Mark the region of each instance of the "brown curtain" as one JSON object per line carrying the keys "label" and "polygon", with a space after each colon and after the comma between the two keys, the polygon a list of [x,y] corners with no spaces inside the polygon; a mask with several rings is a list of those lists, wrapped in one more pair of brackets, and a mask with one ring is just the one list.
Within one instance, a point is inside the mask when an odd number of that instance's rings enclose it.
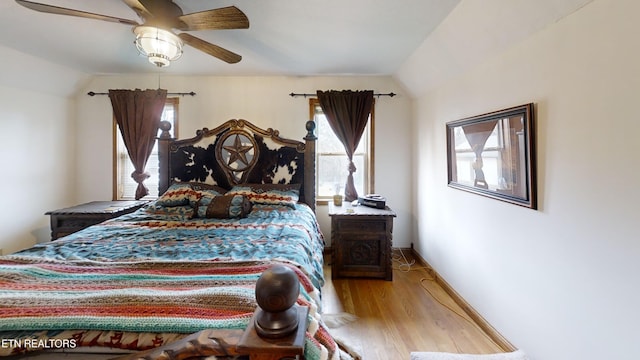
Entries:
{"label": "brown curtain", "polygon": [[153,90],[119,90],[109,90],[109,96],[111,100],[114,116],[119,127],[123,140],[135,169],[131,176],[138,184],[135,195],[135,199],[140,199],[148,194],[148,189],[143,182],[150,176],[145,170],[146,164],[155,143],[163,109],[168,91],[163,89]]}
{"label": "brown curtain", "polygon": [[353,160],[353,154],[357,148],[367,123],[373,104],[373,90],[355,91],[348,90],[338,91],[333,90],[325,92],[318,90],[317,93],[319,103],[332,129],[336,135],[343,144],[349,160],[348,175],[345,190],[345,201],[352,201],[358,198],[358,195],[354,185],[353,174],[356,170]]}

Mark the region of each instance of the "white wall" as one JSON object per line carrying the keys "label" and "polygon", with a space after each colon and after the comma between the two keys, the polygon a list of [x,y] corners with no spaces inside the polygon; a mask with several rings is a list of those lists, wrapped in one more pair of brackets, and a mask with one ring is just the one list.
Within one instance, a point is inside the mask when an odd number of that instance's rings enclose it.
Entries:
{"label": "white wall", "polygon": [[0,57],[4,58],[0,72],[0,127],[2,131],[2,145],[0,149],[0,166],[2,173],[0,196],[4,205],[0,207],[0,246],[5,254],[13,252],[50,239],[49,217],[43,214],[49,210],[71,205],[74,200],[75,170],[74,107],[73,102],[68,96],[76,84],[82,81],[83,75],[76,72],[0,46]]}
{"label": "white wall", "polygon": [[[279,130],[282,136],[302,140],[306,133],[305,123],[309,118],[308,98],[290,98],[289,93],[313,93],[317,90],[342,89],[360,90],[369,89],[379,92],[394,92],[400,95],[392,98],[382,97],[376,100],[376,110],[375,191],[386,196],[389,204],[397,213],[394,231],[394,246],[409,247],[412,240],[410,221],[411,204],[410,123],[410,100],[391,77],[280,77],[146,76],[96,76],[80,93],[76,99],[78,111],[77,142],[79,150],[77,168],[77,191],[78,201],[112,199],[112,111],[108,96],[86,96],[87,91],[104,92],[116,88],[158,88],[158,83],[170,92],[197,92],[195,97],[181,97],[179,107],[179,136],[183,138],[194,136],[196,130],[206,127],[212,128],[229,119],[246,119],[261,127],[271,127]],[[318,208],[319,220],[326,238],[330,245],[330,227],[326,208]]]}
{"label": "white wall", "polygon": [[[417,250],[467,301],[516,346],[522,348],[535,360],[598,359],[638,359],[640,289],[636,278],[640,271],[640,238],[637,233],[640,165],[638,148],[640,129],[637,104],[640,91],[640,53],[637,22],[640,3],[634,0],[595,0],[578,11],[484,62],[471,71],[436,88],[415,101],[413,129],[417,164],[415,177]],[[447,187],[445,122],[521,104],[536,103],[539,209],[535,211]],[[461,22],[459,31],[474,32]]]}

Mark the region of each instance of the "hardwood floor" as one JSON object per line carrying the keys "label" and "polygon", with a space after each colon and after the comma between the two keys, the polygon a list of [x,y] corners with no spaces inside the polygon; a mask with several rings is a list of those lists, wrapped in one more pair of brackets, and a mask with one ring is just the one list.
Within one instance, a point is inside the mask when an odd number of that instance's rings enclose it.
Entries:
{"label": "hardwood floor", "polygon": [[[395,250],[393,266],[393,281],[388,281],[373,279],[331,279],[330,256],[326,257],[324,272],[326,281],[323,291],[323,312],[327,314],[345,312],[358,316],[355,321],[331,330],[332,334],[357,349],[364,360],[379,359],[409,359],[411,351],[433,351],[482,354],[504,352],[495,342],[490,339],[433,279],[421,266],[417,261],[408,272],[409,266],[401,265],[406,260]],[[403,252],[409,263],[413,260],[407,250]]]}

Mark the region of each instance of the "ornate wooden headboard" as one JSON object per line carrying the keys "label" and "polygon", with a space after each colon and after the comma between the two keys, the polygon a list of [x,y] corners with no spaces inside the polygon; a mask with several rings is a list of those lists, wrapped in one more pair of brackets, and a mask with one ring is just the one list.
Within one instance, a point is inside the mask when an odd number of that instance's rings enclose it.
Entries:
{"label": "ornate wooden headboard", "polygon": [[245,120],[239,119],[232,119],[213,129],[198,130],[194,138],[178,140],[171,137],[171,123],[161,122],[162,133],[158,140],[159,162],[159,194],[163,194],[173,181],[193,182],[201,182],[220,186],[227,189],[239,184],[300,184],[300,201],[305,203],[315,210],[315,126],[313,120],[306,123],[307,134],[304,138],[305,142],[279,137],[279,131],[269,128],[264,130]]}

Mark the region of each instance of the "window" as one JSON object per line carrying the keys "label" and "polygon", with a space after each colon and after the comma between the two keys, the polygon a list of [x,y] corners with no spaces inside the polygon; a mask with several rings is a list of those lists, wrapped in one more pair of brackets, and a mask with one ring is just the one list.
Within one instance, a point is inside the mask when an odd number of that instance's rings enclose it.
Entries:
{"label": "window", "polygon": [[[114,131],[113,135],[114,141],[114,175],[113,186],[114,192],[113,197],[117,200],[129,200],[135,198],[135,191],[137,187],[137,183],[131,178],[131,174],[134,170],[122,138],[118,125],[114,118]],[[158,152],[157,141],[152,153],[147,161],[146,172],[151,175],[144,183],[149,190],[149,194],[142,199],[154,199],[158,197],[158,184],[159,180],[158,171]],[[172,135],[177,138],[178,115],[178,98],[167,98],[161,118],[162,121],[169,121],[172,125]]]}
{"label": "window", "polygon": [[[348,159],[343,145],[335,135],[328,122],[317,99],[313,98],[310,101],[310,116],[316,123],[316,132],[318,139],[316,145],[316,198],[321,203],[328,200],[335,194],[344,194],[345,185],[348,174]],[[356,171],[353,175],[354,179],[354,184],[359,195],[375,192],[373,188],[373,145],[374,123],[374,107],[372,107],[370,117],[356,151],[353,156],[353,161],[356,167]]]}

